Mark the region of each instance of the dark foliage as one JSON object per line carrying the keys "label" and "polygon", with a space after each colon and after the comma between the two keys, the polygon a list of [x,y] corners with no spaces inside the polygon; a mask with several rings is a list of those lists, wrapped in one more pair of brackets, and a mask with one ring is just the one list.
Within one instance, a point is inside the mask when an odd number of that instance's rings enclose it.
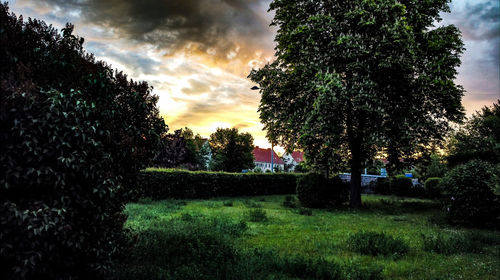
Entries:
{"label": "dark foliage", "polygon": [[141,172],[139,182],[136,188],[136,195],[139,197],[151,197],[156,200],[171,198],[177,198],[182,199],[189,198],[194,199],[227,196],[246,196],[263,195],[286,194],[294,194],[296,187],[296,179],[299,175],[281,173],[279,174],[246,174],[211,172],[195,172],[175,170],[165,171],[152,171]]}
{"label": "dark foliage", "polygon": [[398,175],[392,178],[391,179],[390,190],[392,195],[403,196],[411,196],[413,187],[412,180],[404,175]]}
{"label": "dark foliage", "polygon": [[444,193],[443,198],[448,219],[451,223],[465,225],[481,227],[494,227],[498,228],[500,224],[500,197],[494,193],[494,188],[495,184],[493,171],[493,166],[483,161],[473,161],[456,167],[446,174],[446,176],[442,179],[441,186]]}
{"label": "dark foliage", "polygon": [[209,143],[213,158],[210,168],[211,170],[233,172],[240,172],[244,169],[254,169],[253,142],[253,137],[248,133],[239,133],[237,128],[226,129],[222,128],[218,128],[217,131],[210,136]]}
{"label": "dark foliage", "polygon": [[451,166],[462,164],[474,159],[486,161],[495,164],[500,163],[500,99],[491,107],[484,107],[481,111],[476,113],[465,125],[452,136],[448,148],[449,154],[448,161]]}
{"label": "dark foliage", "polygon": [[342,181],[338,176],[328,179],[319,174],[311,173],[298,178],[297,183],[297,196],[301,204],[306,207],[315,208],[322,208],[342,205],[343,203],[348,201],[348,197],[349,193],[347,184]]}
{"label": "dark foliage", "polygon": [[389,257],[396,259],[406,254],[409,250],[409,246],[402,240],[383,233],[371,232],[366,232],[362,231],[357,233],[350,236],[349,237],[347,242],[350,249],[356,252],[363,254],[375,256],[380,256],[378,255]]}
{"label": "dark foliage", "polygon": [[441,178],[435,177],[431,177],[426,180],[424,186],[427,198],[428,197],[433,198],[437,198],[441,197],[441,190],[440,186]]}
{"label": "dark foliage", "polygon": [[133,182],[138,171],[146,165],[164,129],[163,120],[158,117],[157,98],[151,95],[151,88],[145,83],[128,80],[123,73],[114,71],[104,63],[96,60],[82,48],[83,39],[72,34],[73,26],[68,23],[61,33],[41,21],[30,19],[26,22],[9,13],[7,4],[0,4],[0,139],[2,150],[0,157],[0,264],[0,279],[89,279],[103,276],[107,274],[123,243],[122,227],[125,220],[122,211],[128,189]]}
{"label": "dark foliage", "polygon": [[174,133],[166,134],[162,136],[160,149],[154,157],[153,164],[158,167],[171,168],[177,168],[181,167],[184,169],[195,170],[206,169],[205,156],[203,146],[205,142],[200,135],[194,136],[192,130],[186,127],[187,128],[175,130]]}
{"label": "dark foliage", "polygon": [[387,178],[377,178],[377,180],[374,184],[374,192],[378,194],[389,195],[403,196],[410,197],[425,197],[425,189],[420,186],[414,186],[411,179],[402,175],[396,175],[398,176]]}

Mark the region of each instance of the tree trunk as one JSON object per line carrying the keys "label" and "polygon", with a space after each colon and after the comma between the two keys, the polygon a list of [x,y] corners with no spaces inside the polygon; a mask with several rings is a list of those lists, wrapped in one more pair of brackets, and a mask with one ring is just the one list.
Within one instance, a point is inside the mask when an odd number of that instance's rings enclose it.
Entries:
{"label": "tree trunk", "polygon": [[355,140],[351,147],[351,154],[352,156],[350,166],[351,164],[351,170],[350,193],[350,208],[361,208],[361,177],[362,173],[361,158],[361,145],[359,140]]}

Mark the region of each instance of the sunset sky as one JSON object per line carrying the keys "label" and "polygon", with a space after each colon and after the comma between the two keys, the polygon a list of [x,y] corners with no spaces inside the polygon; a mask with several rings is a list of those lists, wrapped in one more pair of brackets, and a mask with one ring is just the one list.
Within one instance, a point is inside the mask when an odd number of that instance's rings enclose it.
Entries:
{"label": "sunset sky", "polygon": [[[236,127],[245,132],[249,132],[255,137],[255,145],[268,147],[257,112],[260,96],[258,91],[249,90],[254,85],[246,78],[251,69],[260,67],[273,59],[275,29],[268,27],[274,15],[267,12],[271,0],[14,0],[8,1],[11,11],[23,16],[41,19],[61,29],[67,21],[74,23],[76,34],[85,38],[85,48],[98,58],[127,73],[133,79],[146,81],[154,87],[154,94],[159,96],[159,108],[171,130],[187,126],[206,137],[218,127]],[[443,19],[437,26],[451,24],[458,26],[462,32],[466,50],[463,56],[457,82],[465,87],[467,92],[463,100],[468,115],[500,98],[500,0],[452,0],[450,13],[442,15]]]}

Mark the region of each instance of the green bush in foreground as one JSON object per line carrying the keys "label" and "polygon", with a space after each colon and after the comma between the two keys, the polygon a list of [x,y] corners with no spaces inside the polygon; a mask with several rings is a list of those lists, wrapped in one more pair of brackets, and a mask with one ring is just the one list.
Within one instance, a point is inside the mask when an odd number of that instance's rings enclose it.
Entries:
{"label": "green bush in foreground", "polygon": [[402,240],[385,234],[386,233],[370,232],[361,231],[354,234],[350,235],[347,242],[350,250],[363,254],[375,256],[380,256],[391,257],[396,259],[406,254],[409,250],[409,246]]}
{"label": "green bush in foreground", "polygon": [[444,200],[447,217],[450,223],[480,227],[494,227],[498,228],[500,224],[500,197],[494,193],[494,187],[495,185],[494,176],[492,172],[492,165],[482,161],[473,161],[456,167],[446,174],[441,183],[444,194]]}
{"label": "green bush in foreground", "polygon": [[348,201],[348,186],[338,176],[328,179],[319,174],[311,173],[298,178],[297,181],[297,196],[301,204],[306,207],[313,208],[323,208],[342,205],[344,203]]}
{"label": "green bush in foreground", "polygon": [[122,228],[126,218],[122,213],[124,203],[128,200],[126,191],[134,181],[139,170],[145,167],[165,127],[156,107],[157,97],[153,96],[147,83],[130,81],[125,74],[113,70],[103,62],[98,61],[83,49],[83,38],[73,35],[73,26],[69,24],[60,32],[42,21],[31,19],[25,22],[8,11],[7,4],[0,4],[0,139],[2,150],[0,154],[0,279],[85,279],[106,278],[115,259],[120,253],[124,239]]}

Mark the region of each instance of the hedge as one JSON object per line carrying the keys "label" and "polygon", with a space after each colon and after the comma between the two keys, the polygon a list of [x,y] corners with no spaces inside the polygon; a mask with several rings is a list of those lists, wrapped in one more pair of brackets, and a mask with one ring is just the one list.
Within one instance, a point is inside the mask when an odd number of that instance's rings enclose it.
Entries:
{"label": "hedge", "polygon": [[136,188],[136,197],[150,197],[155,200],[172,198],[177,199],[201,199],[214,197],[235,196],[272,195],[289,194],[294,194],[296,191],[296,178],[302,175],[282,173],[248,173],[244,174],[240,173],[210,172],[197,172],[180,170],[162,169],[148,169],[140,172],[139,184]]}

